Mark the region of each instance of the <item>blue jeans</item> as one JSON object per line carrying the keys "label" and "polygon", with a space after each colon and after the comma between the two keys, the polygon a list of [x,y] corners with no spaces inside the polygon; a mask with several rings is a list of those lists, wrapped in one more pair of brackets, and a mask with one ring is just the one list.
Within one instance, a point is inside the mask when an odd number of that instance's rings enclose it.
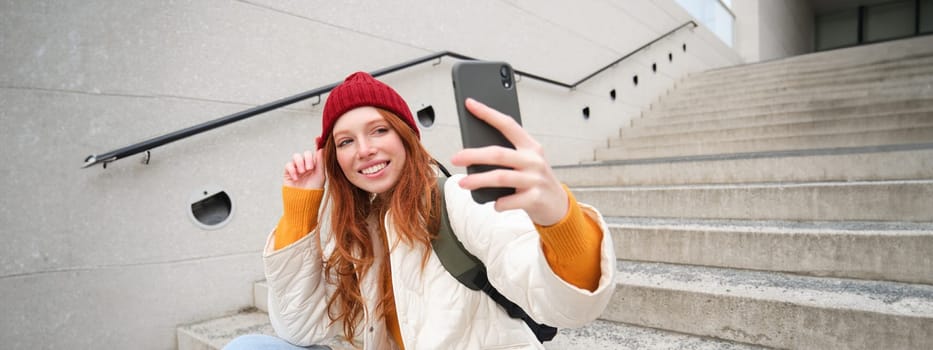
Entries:
{"label": "blue jeans", "polygon": [[330,350],[331,348],[327,346],[315,345],[308,347],[303,347],[291,344],[280,338],[274,336],[255,334],[239,336],[223,347],[223,350],[311,350]]}

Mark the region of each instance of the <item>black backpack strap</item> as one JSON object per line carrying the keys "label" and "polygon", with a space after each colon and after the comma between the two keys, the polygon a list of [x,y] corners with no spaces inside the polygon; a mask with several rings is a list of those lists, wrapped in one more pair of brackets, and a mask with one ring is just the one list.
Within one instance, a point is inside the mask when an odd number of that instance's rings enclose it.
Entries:
{"label": "black backpack strap", "polygon": [[[441,163],[435,159],[431,158],[440,171],[444,174],[446,178],[444,179],[451,177],[451,173],[444,167],[442,163]],[[441,190],[443,190],[443,187],[440,187]]]}
{"label": "black backpack strap", "polygon": [[[557,334],[557,328],[536,322],[520,307],[509,300],[495,289],[487,280],[482,290],[494,300],[499,305],[505,309],[510,317],[523,320],[533,332],[541,343],[552,340]],[[483,277],[486,277],[484,273]]]}
{"label": "black backpack strap", "polygon": [[481,290],[484,284],[487,284],[485,267],[480,260],[468,252],[454,234],[451,228],[445,203],[444,194],[444,184],[447,178],[438,178],[437,184],[440,195],[440,204],[441,206],[439,231],[437,237],[432,240],[432,247],[440,261],[447,271],[460,282],[472,290]]}
{"label": "black backpack strap", "polygon": [[481,290],[490,297],[507,312],[509,316],[513,318],[522,319],[535,334],[538,340],[542,343],[553,339],[557,332],[556,328],[535,322],[516,304],[509,300],[500,293],[489,283],[485,267],[481,261],[465,249],[451,228],[444,198],[444,186],[447,177],[437,179],[437,185],[441,199],[440,222],[438,235],[432,242],[432,246],[437,256],[447,271],[461,283],[472,290]]}

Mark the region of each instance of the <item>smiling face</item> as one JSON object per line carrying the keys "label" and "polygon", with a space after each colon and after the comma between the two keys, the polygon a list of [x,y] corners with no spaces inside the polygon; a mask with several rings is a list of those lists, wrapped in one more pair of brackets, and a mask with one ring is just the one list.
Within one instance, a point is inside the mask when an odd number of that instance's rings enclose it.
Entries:
{"label": "smiling face", "polygon": [[366,106],[351,110],[340,116],[333,128],[333,140],[335,144],[337,161],[346,178],[355,186],[370,193],[379,194],[389,190],[399,181],[406,158],[405,148],[398,134],[390,125],[375,107]]}

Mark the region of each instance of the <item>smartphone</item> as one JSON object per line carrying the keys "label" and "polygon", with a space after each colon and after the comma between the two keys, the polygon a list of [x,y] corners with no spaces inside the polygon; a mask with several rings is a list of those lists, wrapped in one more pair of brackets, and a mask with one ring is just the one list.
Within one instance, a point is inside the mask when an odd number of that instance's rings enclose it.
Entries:
{"label": "smartphone", "polygon": [[[465,108],[465,99],[472,98],[513,118],[521,125],[519,106],[514,76],[514,71],[508,63],[489,61],[465,61],[456,63],[452,69],[452,78],[461,134],[462,143],[464,148],[477,148],[495,145],[511,148],[516,148],[501,132],[475,116]],[[474,201],[481,204],[515,193],[515,188],[494,187],[476,189],[471,192]],[[467,167],[468,175],[503,168],[499,166],[478,164]]]}

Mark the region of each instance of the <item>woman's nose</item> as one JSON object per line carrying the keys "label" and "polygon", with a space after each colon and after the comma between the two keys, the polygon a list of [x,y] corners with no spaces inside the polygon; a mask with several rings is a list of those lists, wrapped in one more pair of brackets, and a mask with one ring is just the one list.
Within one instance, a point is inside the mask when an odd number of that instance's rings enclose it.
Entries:
{"label": "woman's nose", "polygon": [[370,141],[361,139],[358,143],[358,158],[365,158],[375,153],[376,148]]}

